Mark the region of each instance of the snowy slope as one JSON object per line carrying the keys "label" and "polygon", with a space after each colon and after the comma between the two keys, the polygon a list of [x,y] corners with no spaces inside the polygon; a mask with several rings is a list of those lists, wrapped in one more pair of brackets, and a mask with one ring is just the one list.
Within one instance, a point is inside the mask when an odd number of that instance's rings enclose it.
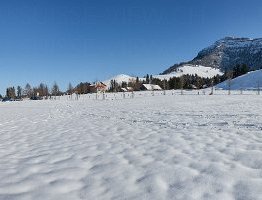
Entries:
{"label": "snowy slope", "polygon": [[134,77],[127,75],[123,74],[119,74],[119,75],[112,77],[109,79],[102,82],[109,87],[110,87],[111,80],[115,80],[118,84],[122,84],[120,83],[125,82],[129,83],[127,82],[132,82],[136,80],[136,77]]}
{"label": "snowy slope", "polygon": [[[234,90],[238,90],[242,89],[247,90],[255,90],[258,88],[258,84],[259,84],[261,89],[262,85],[262,70],[255,70],[257,71],[248,72],[250,73],[238,77],[232,80],[231,81],[231,89]],[[224,81],[226,82],[221,83],[216,86],[216,88],[224,89],[228,89],[228,81]]]}
{"label": "snowy slope", "polygon": [[262,140],[261,136],[262,118],[261,96],[255,95],[234,95],[230,96],[218,95],[163,95],[159,96],[119,100],[97,101],[90,99],[75,101],[32,101],[0,103],[0,200],[73,200],[93,199],[100,200],[109,199],[126,200],[171,199],[225,199],[229,200],[240,199],[262,200]]}
{"label": "snowy slope", "polygon": [[[223,73],[218,69],[197,65],[185,65],[178,68],[177,69],[177,70],[169,74],[161,75],[153,75],[154,78],[159,78],[157,79],[164,80],[164,79],[168,80],[173,77],[179,77],[183,75],[193,75],[197,74],[200,77],[207,78],[211,78],[217,75],[222,75]],[[136,77],[128,76],[130,75],[120,74],[102,82],[105,84],[109,87],[110,85],[111,80],[115,80],[116,82],[120,84],[123,82],[131,82],[136,80]],[[145,80],[145,78],[139,78],[140,81]]]}
{"label": "snowy slope", "polygon": [[183,75],[195,75],[195,74],[199,76],[200,77],[207,78],[211,78],[217,75],[223,75],[223,73],[218,69],[210,67],[207,67],[199,65],[191,65],[187,64],[189,65],[184,65],[180,67],[177,68],[176,71],[174,71],[168,74],[162,75],[157,75],[153,76],[156,78],[163,79],[169,79],[173,77],[179,77]]}

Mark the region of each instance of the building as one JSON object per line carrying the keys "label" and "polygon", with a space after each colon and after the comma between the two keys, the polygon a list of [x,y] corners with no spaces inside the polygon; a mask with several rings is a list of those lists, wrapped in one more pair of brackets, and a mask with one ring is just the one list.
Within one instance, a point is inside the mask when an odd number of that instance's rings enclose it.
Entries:
{"label": "building", "polygon": [[127,91],[129,92],[133,92],[135,90],[131,87],[126,87]]}
{"label": "building", "polygon": [[107,91],[107,85],[103,84],[105,83],[99,82],[94,83],[96,84],[90,85],[90,92],[93,93],[99,92],[103,92]]}
{"label": "building", "polygon": [[133,92],[135,90],[131,87],[127,87],[125,88],[121,88],[121,91],[124,92]]}
{"label": "building", "polygon": [[159,85],[149,84],[142,84],[141,89],[142,90],[153,91],[158,90],[162,90],[162,89]]}
{"label": "building", "polygon": [[125,88],[121,88],[121,92],[127,92],[129,91]]}

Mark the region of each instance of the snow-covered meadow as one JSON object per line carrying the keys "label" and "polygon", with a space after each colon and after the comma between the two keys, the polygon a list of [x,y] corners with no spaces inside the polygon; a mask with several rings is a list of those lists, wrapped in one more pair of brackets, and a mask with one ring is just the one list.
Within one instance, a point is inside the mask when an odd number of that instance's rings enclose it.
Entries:
{"label": "snow-covered meadow", "polygon": [[240,200],[257,199],[262,199],[262,97],[254,92],[234,95],[223,95],[226,91],[218,91],[216,95],[206,95],[189,92],[179,95],[181,91],[168,91],[166,95],[162,95],[158,92],[136,93],[133,99],[128,93],[124,100],[122,94],[112,94],[105,96],[105,101],[101,96],[87,95],[78,99],[65,97],[55,100],[12,102],[0,103],[0,199],[46,200],[51,199],[187,199],[236,199]]}

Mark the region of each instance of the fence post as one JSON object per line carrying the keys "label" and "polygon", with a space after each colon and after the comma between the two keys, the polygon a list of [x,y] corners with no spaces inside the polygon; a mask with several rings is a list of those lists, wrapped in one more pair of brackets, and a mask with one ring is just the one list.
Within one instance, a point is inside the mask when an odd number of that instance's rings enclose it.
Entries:
{"label": "fence post", "polygon": [[258,86],[258,93],[256,94],[260,95],[260,83],[259,80],[257,84]]}

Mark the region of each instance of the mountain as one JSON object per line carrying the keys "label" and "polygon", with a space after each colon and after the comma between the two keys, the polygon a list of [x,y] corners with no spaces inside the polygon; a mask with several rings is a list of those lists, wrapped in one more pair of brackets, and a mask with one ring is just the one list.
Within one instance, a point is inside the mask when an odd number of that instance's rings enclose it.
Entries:
{"label": "mountain", "polygon": [[191,61],[173,65],[169,69],[165,70],[162,74],[168,74],[172,73],[176,69],[182,66],[189,64],[193,66],[198,66],[198,65],[215,68],[222,70],[220,71],[225,71],[234,67],[238,64],[244,64],[248,65],[252,69],[260,69],[262,66],[262,38],[256,39],[244,38],[226,37],[217,41],[212,45],[200,51],[196,57]]}
{"label": "mountain", "polygon": [[[242,90],[240,89],[247,90],[256,90],[258,87],[258,85],[261,89],[262,85],[262,70],[256,70],[243,75],[231,80],[231,87],[229,87],[233,90]],[[217,85],[216,84],[216,88],[221,89],[229,89],[228,82],[229,81],[225,81],[221,83]]]}

